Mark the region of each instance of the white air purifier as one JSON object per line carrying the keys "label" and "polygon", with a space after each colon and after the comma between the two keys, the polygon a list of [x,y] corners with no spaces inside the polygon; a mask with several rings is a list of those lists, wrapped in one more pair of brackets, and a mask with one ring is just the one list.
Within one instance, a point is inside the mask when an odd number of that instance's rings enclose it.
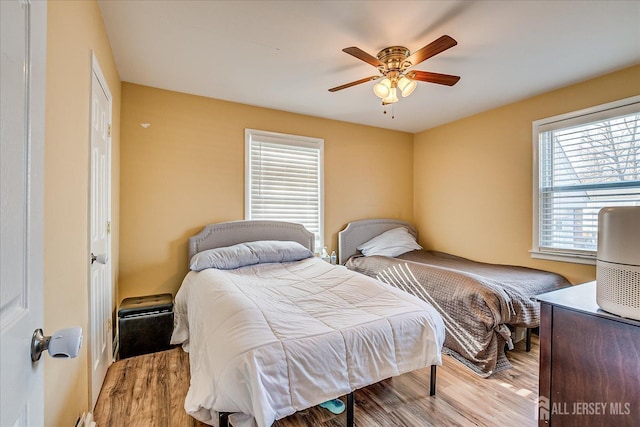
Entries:
{"label": "white air purifier", "polygon": [[598,305],[607,312],[627,318],[640,320],[640,206],[629,206],[625,207],[607,207],[600,210],[598,218],[598,244],[596,268],[596,300]]}

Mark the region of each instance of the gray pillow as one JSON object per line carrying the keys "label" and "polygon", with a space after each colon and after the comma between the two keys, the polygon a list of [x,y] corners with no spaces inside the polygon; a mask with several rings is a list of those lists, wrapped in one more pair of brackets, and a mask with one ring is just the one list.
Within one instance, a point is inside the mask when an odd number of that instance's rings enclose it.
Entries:
{"label": "gray pillow", "polygon": [[190,262],[190,269],[193,271],[199,271],[209,268],[225,269],[226,270],[262,263],[288,262],[300,260],[314,256],[310,250],[299,243],[291,241],[256,241],[237,244],[231,246],[212,249],[203,251],[193,256]]}
{"label": "gray pillow", "polygon": [[203,251],[196,254],[191,258],[190,267],[191,271],[200,271],[208,268],[229,269],[233,269],[249,265],[257,264],[259,261],[257,256],[243,243],[231,246],[212,249]]}
{"label": "gray pillow", "polygon": [[259,263],[265,263],[284,262],[297,261],[314,256],[310,250],[299,243],[292,241],[256,241],[244,243],[258,258]]}

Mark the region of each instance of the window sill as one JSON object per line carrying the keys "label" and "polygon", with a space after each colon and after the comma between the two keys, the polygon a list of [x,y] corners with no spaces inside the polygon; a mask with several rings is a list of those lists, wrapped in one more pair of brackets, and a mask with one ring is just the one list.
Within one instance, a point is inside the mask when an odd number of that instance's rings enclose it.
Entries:
{"label": "window sill", "polygon": [[555,252],[545,252],[530,250],[530,253],[532,258],[556,261],[590,265],[596,265],[596,255],[576,254],[565,253]]}

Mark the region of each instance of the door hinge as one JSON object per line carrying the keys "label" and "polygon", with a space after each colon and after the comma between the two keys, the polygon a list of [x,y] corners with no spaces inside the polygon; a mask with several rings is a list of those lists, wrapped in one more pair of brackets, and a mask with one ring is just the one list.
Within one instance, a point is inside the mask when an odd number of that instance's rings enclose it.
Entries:
{"label": "door hinge", "polygon": [[112,330],[112,322],[111,318],[108,318],[107,321],[107,330],[110,331]]}
{"label": "door hinge", "polygon": [[111,222],[109,221],[107,222],[107,226],[106,228],[107,234],[111,234]]}
{"label": "door hinge", "polygon": [[112,125],[110,124],[108,124],[108,137],[109,137],[113,136],[111,135],[111,131]]}

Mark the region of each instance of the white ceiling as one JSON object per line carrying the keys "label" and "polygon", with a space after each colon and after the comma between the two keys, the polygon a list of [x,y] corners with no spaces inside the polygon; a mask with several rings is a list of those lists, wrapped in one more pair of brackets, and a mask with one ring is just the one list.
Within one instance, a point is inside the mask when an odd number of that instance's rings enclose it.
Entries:
{"label": "white ceiling", "polygon": [[[123,81],[246,104],[414,133],[492,108],[640,63],[640,1],[216,1],[124,1],[100,0],[100,5],[120,76]],[[420,82],[415,92],[394,105],[395,118],[383,113],[383,108],[372,90],[374,81],[333,93],[328,92],[329,88],[377,74],[376,68],[341,51],[345,47],[356,46],[374,56],[384,47],[403,44],[413,52],[447,33],[458,41],[458,45],[417,65],[414,69],[462,76],[454,87]]]}

